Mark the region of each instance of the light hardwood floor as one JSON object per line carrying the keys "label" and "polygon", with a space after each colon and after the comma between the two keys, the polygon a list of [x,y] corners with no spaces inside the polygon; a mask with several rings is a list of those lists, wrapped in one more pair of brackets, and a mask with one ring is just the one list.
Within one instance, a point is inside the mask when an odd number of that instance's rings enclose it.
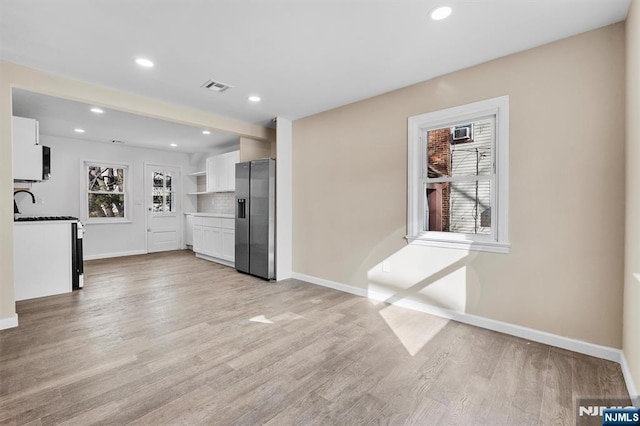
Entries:
{"label": "light hardwood floor", "polygon": [[0,331],[0,424],[221,424],[337,424],[506,424],[574,424],[576,397],[626,397],[626,390],[618,364],[384,304],[373,305],[369,300],[295,280],[272,283],[238,273],[233,269],[195,258],[189,250],[86,262],[86,288],[71,294],[18,302],[20,328]]}

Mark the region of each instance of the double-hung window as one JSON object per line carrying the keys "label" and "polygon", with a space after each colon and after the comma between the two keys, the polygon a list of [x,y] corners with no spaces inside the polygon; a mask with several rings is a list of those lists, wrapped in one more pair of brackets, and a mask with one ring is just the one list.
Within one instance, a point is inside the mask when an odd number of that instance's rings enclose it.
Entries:
{"label": "double-hung window", "polygon": [[504,96],[408,118],[408,213],[407,238],[411,244],[500,252],[508,253],[508,97]]}
{"label": "double-hung window", "polygon": [[89,223],[103,223],[128,222],[130,218],[129,179],[129,166],[125,164],[106,163],[83,161],[82,166],[83,194],[82,219]]}

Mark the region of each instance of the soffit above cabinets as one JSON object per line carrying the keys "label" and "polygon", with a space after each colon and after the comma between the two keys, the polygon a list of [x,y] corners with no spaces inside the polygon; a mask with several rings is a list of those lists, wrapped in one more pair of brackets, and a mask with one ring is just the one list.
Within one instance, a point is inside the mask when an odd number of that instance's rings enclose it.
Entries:
{"label": "soffit above cabinets", "polygon": [[[110,109],[100,108],[104,112],[97,114],[91,111],[92,105],[44,95],[13,88],[13,114],[21,117],[36,118],[39,122],[40,134],[95,142],[110,143],[118,145],[190,153],[214,152],[218,150],[227,150],[238,145],[238,136],[211,131],[207,134],[203,134],[203,129]],[[77,127],[85,131],[81,133],[74,131]]]}

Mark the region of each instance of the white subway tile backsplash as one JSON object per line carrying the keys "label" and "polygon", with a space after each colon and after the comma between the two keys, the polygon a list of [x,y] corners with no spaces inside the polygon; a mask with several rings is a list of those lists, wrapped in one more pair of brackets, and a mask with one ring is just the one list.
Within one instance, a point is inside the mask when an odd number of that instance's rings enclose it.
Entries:
{"label": "white subway tile backsplash", "polygon": [[224,193],[214,193],[198,195],[198,199],[197,212],[211,213],[234,214],[235,212],[235,193],[231,192],[226,192]]}
{"label": "white subway tile backsplash", "polygon": [[[235,214],[235,193],[231,192],[226,192],[224,193],[214,193],[202,194],[197,196],[197,212],[209,213]],[[197,179],[197,191],[202,192],[206,191],[206,176],[199,176]]]}

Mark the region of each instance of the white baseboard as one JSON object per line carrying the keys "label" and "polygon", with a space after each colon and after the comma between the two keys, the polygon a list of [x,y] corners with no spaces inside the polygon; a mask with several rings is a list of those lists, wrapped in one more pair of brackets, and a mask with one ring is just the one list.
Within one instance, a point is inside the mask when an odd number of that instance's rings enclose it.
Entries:
{"label": "white baseboard", "polygon": [[292,272],[292,278],[304,281],[326,287],[341,291],[352,294],[364,297],[368,297],[368,290],[358,287],[348,285],[307,275],[294,272]]}
{"label": "white baseboard", "polygon": [[[634,384],[623,352],[619,349],[595,344],[526,327],[465,313],[434,306],[421,302],[403,299],[394,299],[391,304],[468,324],[560,348],[620,363],[629,394],[632,400],[638,396],[637,389]],[[294,272],[293,278],[378,301],[389,301],[389,296],[384,294],[370,291],[366,289]]]}
{"label": "white baseboard", "polygon": [[636,386],[630,371],[625,355],[623,351],[621,351],[621,356],[620,363],[624,379],[633,405],[637,407],[640,406],[640,396],[638,392],[638,388]]}
{"label": "white baseboard", "polygon": [[0,319],[0,330],[6,329],[13,328],[18,326],[18,317],[17,313],[14,313],[14,315],[10,317]]}
{"label": "white baseboard", "polygon": [[206,254],[195,252],[195,256],[198,258],[209,261],[217,263],[234,268],[235,268],[235,263],[222,259],[206,255]]}
{"label": "white baseboard", "polygon": [[82,259],[86,261],[89,260],[94,260],[110,258],[119,257],[138,255],[147,254],[146,250],[137,250],[133,251],[123,252],[108,253],[92,255],[84,255]]}

